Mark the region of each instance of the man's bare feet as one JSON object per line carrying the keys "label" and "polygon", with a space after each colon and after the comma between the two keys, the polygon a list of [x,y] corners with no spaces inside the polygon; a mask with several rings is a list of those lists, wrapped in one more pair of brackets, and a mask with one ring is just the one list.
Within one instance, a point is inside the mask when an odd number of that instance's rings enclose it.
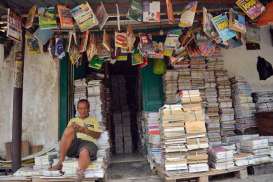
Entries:
{"label": "man's bare feet", "polygon": [[82,182],[82,181],[85,177],[85,173],[84,175],[85,170],[81,169],[77,169],[77,176],[75,181],[78,182]]}
{"label": "man's bare feet", "polygon": [[48,169],[51,170],[55,171],[60,170],[58,171],[62,170],[62,168],[63,166],[61,162],[58,162],[58,163],[50,168]]}

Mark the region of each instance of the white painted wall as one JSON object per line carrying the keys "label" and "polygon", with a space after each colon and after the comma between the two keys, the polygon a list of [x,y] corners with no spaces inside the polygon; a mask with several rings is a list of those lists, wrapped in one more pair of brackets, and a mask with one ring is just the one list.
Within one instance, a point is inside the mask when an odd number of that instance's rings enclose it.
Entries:
{"label": "white painted wall", "polygon": [[25,58],[24,73],[23,100],[23,134],[22,138],[30,142],[35,145],[40,144],[47,146],[52,145],[57,142],[58,138],[58,109],[59,89],[58,64],[51,61],[50,55],[47,53],[40,55],[35,56],[29,55],[26,50]]}
{"label": "white painted wall", "polygon": [[265,27],[261,28],[261,50],[255,50],[251,51],[247,50],[246,49],[245,45],[238,48],[230,49],[222,49],[223,56],[225,67],[228,70],[229,74],[238,76],[239,75],[245,77],[252,87],[253,91],[266,90],[273,90],[273,76],[264,81],[263,80],[259,80],[259,76],[257,70],[256,64],[257,60],[257,56],[259,55],[264,58],[273,65],[273,47],[271,41],[269,30],[269,27]]}
{"label": "white painted wall", "polygon": [[[58,103],[59,95],[58,97],[59,89],[59,71],[58,64],[51,62],[49,54],[44,54],[36,56],[31,56],[25,51],[24,75],[23,98],[23,116],[22,114],[23,134],[22,139],[30,141],[33,144],[41,144],[46,147],[52,145],[58,141]],[[0,108],[0,156],[4,157],[5,153],[5,148],[4,143],[11,141],[12,125],[13,80],[14,53],[10,55],[9,59],[3,61],[2,47],[0,44],[0,99],[1,103]]]}
{"label": "white painted wall", "polygon": [[0,156],[4,157],[5,153],[5,142],[7,142],[11,141],[11,129],[12,114],[13,84],[13,76],[14,56],[14,52],[12,49],[10,56],[6,59],[4,61],[4,49],[2,44],[0,44],[0,102],[1,100],[0,109]]}

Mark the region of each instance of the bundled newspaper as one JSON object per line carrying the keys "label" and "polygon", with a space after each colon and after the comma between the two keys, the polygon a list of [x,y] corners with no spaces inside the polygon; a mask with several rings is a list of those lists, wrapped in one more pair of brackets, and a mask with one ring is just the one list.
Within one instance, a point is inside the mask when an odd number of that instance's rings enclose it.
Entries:
{"label": "bundled newspaper", "polygon": [[257,92],[253,93],[253,100],[255,103],[256,108],[257,112],[272,112],[273,110],[273,91],[260,91],[262,92]]}

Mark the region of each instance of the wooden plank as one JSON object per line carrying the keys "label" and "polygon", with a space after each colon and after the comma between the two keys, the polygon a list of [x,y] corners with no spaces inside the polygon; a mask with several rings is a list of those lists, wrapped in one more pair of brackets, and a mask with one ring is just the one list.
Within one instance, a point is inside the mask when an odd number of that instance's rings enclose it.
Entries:
{"label": "wooden plank", "polygon": [[241,179],[245,179],[248,176],[246,167],[234,167],[230,169],[223,170],[209,169],[211,170],[207,172],[193,173],[186,173],[180,174],[174,175],[176,174],[171,175],[165,172],[161,167],[157,166],[156,168],[159,176],[166,181],[170,182],[173,181],[187,179],[198,178],[199,182],[208,182],[209,178],[209,177],[214,176],[230,173],[235,173],[235,176]]}
{"label": "wooden plank", "polygon": [[[32,180],[32,182],[73,182],[77,179],[74,177],[33,177]],[[96,182],[94,181],[98,179],[89,178],[87,179],[82,180],[82,182]]]}
{"label": "wooden plank", "polygon": [[7,181],[14,182],[31,182],[32,181],[31,178],[26,177],[22,177],[8,176],[0,176],[0,182],[4,181],[2,182],[9,182]]}

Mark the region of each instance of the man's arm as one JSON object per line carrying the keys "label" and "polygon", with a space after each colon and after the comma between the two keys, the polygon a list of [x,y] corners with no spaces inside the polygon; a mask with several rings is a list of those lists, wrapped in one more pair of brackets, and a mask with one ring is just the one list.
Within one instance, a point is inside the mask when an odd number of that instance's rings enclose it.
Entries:
{"label": "man's arm", "polygon": [[102,132],[98,132],[90,130],[87,128],[74,123],[73,126],[73,127],[77,133],[78,132],[83,133],[92,137],[96,139],[98,139],[100,137],[101,133]]}

